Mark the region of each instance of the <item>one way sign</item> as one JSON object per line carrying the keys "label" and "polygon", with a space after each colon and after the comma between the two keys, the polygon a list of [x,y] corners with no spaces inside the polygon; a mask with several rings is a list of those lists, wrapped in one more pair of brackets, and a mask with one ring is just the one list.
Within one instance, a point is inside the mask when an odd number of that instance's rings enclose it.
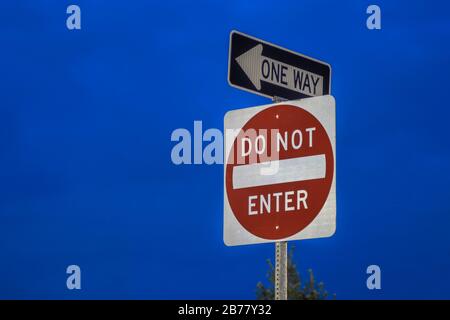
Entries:
{"label": "one way sign", "polygon": [[320,61],[288,50],[242,33],[233,30],[230,35],[228,82],[232,86],[264,96],[271,98],[275,97],[279,97],[291,100],[299,99],[309,97],[326,95],[330,94],[330,84],[331,68],[329,64]]}

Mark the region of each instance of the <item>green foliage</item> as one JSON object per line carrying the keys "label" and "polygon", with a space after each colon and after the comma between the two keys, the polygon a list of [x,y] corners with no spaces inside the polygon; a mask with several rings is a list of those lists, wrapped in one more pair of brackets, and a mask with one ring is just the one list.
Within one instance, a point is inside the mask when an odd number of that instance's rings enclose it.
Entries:
{"label": "green foliage", "polygon": [[[309,279],[303,286],[302,281],[296,265],[293,260],[294,246],[291,246],[288,255],[287,267],[288,273],[288,293],[287,295],[289,300],[322,300],[327,299],[328,293],[324,288],[323,282],[316,283],[312,269],[308,269]],[[274,300],[274,291],[275,268],[271,261],[268,258],[267,262],[269,267],[267,274],[267,278],[270,284],[267,288],[262,282],[257,283],[256,294],[257,300]]]}

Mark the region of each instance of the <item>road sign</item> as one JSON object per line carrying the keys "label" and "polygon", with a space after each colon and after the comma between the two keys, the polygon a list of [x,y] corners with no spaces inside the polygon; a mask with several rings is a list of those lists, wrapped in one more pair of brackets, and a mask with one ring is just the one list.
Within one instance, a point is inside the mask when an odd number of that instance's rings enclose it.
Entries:
{"label": "road sign", "polygon": [[291,100],[330,94],[330,90],[331,68],[329,64],[303,55],[236,31],[232,31],[230,35],[228,77],[228,82],[232,86],[264,96],[271,98],[276,96]]}
{"label": "road sign", "polygon": [[224,242],[228,245],[236,245],[326,237],[331,236],[335,230],[336,201],[335,190],[335,101],[331,95],[290,101],[231,111],[226,114],[224,120],[225,140],[224,191]]}

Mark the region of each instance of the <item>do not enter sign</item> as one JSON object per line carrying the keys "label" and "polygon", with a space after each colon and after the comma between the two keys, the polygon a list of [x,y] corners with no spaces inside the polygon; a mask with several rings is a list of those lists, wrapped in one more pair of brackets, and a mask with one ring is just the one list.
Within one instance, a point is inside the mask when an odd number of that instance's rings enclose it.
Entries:
{"label": "do not enter sign", "polygon": [[225,186],[224,223],[224,240],[227,245],[235,245],[322,237],[331,236],[335,230],[335,104],[332,96],[323,96],[301,100],[285,102],[259,107],[230,111],[225,117],[225,146],[226,162],[224,166]]}

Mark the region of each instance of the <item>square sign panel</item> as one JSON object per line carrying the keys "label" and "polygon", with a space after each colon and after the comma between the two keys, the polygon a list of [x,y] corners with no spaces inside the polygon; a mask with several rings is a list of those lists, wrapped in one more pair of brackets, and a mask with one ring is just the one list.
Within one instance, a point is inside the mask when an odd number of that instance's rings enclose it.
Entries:
{"label": "square sign panel", "polygon": [[225,137],[224,192],[224,242],[228,246],[327,237],[334,235],[336,225],[336,216],[335,115],[335,100],[331,95],[290,101],[243,109],[230,111],[225,116],[224,123]]}

